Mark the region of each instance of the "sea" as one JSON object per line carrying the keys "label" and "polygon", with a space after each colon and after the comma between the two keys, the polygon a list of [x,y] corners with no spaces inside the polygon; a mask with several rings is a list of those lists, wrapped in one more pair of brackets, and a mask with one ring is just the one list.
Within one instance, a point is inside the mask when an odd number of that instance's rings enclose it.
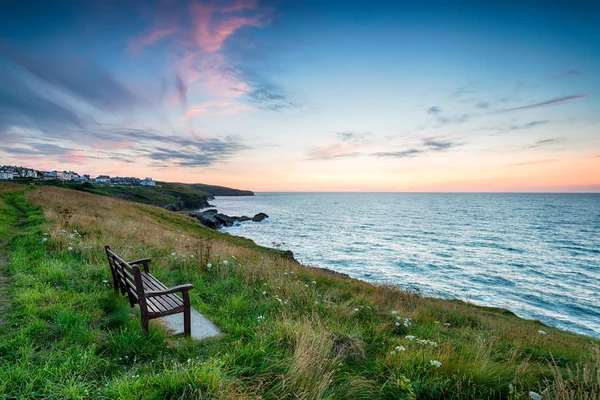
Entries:
{"label": "sea", "polygon": [[263,211],[270,217],[262,222],[244,222],[222,230],[230,234],[250,238],[260,245],[293,251],[296,259],[306,265],[326,268],[374,283],[389,283],[403,288],[421,291],[422,295],[465,300],[475,304],[505,308],[524,318],[539,320],[550,326],[598,338],[600,334],[600,194],[426,193],[258,193],[250,197],[219,197],[212,201],[219,211],[228,215],[252,215]]}

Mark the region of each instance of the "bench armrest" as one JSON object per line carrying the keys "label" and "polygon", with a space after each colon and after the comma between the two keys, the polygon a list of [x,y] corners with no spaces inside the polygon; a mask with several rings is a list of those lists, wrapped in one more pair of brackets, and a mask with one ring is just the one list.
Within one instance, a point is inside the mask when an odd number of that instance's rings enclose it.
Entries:
{"label": "bench armrest", "polygon": [[140,259],[133,261],[128,262],[128,264],[144,264],[148,264],[152,261],[151,260],[150,258],[143,258],[145,259]]}
{"label": "bench armrest", "polygon": [[188,291],[194,288],[195,287],[191,284],[186,284],[182,285],[179,285],[165,290],[157,291],[149,291],[145,292],[145,296],[148,298],[153,297],[170,294],[179,292],[183,292]]}

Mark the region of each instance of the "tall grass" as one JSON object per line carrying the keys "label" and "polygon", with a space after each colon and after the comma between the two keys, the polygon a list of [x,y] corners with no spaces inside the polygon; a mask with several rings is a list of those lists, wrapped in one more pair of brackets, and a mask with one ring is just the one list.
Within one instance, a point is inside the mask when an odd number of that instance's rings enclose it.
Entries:
{"label": "tall grass", "polygon": [[[9,322],[0,328],[0,392],[7,397],[22,397],[155,399],[214,398],[316,399],[325,398],[483,399],[526,398],[531,390],[546,398],[594,398],[598,392],[598,342],[521,319],[504,310],[477,307],[463,302],[433,299],[389,285],[375,286],[340,275],[309,268],[280,257],[280,253],[255,246],[251,241],[208,230],[189,217],[150,206],[51,187],[41,187],[2,204],[26,216],[25,233],[12,240],[12,260],[7,268],[11,281]],[[167,336],[159,323],[152,322],[149,336],[143,335],[137,312],[111,290],[109,270],[101,247],[106,243],[127,259],[152,257],[151,272],[168,285],[190,282],[196,286],[191,293],[192,305],[216,323],[225,332],[224,336],[199,342]]]}

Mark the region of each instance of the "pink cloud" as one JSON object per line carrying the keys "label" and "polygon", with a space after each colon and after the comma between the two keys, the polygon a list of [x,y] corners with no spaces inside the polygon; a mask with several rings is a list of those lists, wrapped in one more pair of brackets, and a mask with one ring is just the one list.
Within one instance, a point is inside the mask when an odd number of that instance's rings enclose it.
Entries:
{"label": "pink cloud", "polygon": [[182,118],[182,120],[187,120],[195,117],[202,114],[209,113],[216,115],[236,114],[242,112],[252,109],[250,106],[230,101],[212,101],[210,102],[206,102],[188,109]]}
{"label": "pink cloud", "polygon": [[164,28],[162,29],[157,29],[153,30],[146,35],[142,37],[129,41],[129,48],[131,53],[135,55],[139,53],[144,47],[151,45],[157,41],[165,37],[170,36],[177,33],[177,28]]}

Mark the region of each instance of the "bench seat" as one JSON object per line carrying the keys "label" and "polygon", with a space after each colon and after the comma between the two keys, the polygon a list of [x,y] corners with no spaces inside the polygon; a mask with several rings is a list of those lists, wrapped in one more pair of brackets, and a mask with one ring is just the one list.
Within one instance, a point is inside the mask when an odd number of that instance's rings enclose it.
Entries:
{"label": "bench seat", "polygon": [[[143,329],[148,332],[148,320],[179,313],[184,313],[184,331],[187,336],[191,334],[190,304],[188,291],[192,289],[193,285],[187,284],[169,288],[149,273],[149,267],[150,259],[144,259],[126,262],[106,245],[105,247],[113,280],[114,290],[128,296],[132,308],[137,303],[140,307]],[[181,297],[175,293],[182,293]]]}

